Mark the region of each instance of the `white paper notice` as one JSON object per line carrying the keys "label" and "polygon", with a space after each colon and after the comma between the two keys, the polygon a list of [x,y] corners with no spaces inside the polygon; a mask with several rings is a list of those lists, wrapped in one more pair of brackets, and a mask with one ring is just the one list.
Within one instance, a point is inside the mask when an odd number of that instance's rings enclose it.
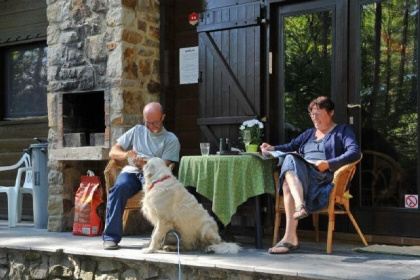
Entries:
{"label": "white paper notice", "polygon": [[180,70],[179,68],[180,78],[180,84],[187,84],[198,83],[198,45],[197,47],[181,48],[179,52],[179,64]]}

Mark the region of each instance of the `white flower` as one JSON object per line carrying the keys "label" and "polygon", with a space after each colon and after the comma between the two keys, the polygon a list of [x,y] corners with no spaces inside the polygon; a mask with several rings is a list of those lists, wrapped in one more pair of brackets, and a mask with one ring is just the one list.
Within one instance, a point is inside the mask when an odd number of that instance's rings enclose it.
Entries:
{"label": "white flower", "polygon": [[251,131],[252,143],[258,144],[261,143],[263,134],[263,130],[264,126],[262,122],[261,122],[256,119],[252,119],[250,120],[244,121],[240,127],[239,126],[240,131],[240,135],[242,139],[243,137],[243,132],[245,129]]}

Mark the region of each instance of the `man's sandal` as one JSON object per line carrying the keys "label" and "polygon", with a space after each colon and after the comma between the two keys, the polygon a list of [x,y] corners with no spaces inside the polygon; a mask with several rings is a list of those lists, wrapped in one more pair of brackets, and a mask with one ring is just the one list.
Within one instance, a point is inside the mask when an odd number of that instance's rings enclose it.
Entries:
{"label": "man's sandal", "polygon": [[[293,245],[291,243],[285,242],[279,242],[273,247],[268,250],[269,253],[272,254],[286,254],[299,249],[300,247],[300,245],[299,244]],[[284,248],[288,250],[280,251],[278,251],[276,250],[281,248]]]}
{"label": "man's sandal", "polygon": [[308,216],[309,215],[307,210],[305,206],[303,204],[299,206],[295,209],[294,218],[295,220],[299,220],[304,218]]}

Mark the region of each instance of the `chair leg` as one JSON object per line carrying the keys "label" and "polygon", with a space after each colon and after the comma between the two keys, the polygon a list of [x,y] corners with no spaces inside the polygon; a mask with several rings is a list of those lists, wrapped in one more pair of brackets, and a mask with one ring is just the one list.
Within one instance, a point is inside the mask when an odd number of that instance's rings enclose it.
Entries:
{"label": "chair leg", "polygon": [[314,230],[315,228],[315,242],[319,243],[319,214],[316,214],[316,213],[312,215]]}
{"label": "chair leg", "polygon": [[129,218],[129,214],[131,210],[126,209],[125,211],[124,209],[123,218],[123,230],[125,229],[127,222]]}
{"label": "chair leg", "polygon": [[274,225],[273,242],[273,247],[277,244],[278,240],[279,226],[280,228],[281,220],[280,201],[281,198],[277,191],[276,190],[275,207],[275,221]]}
{"label": "chair leg", "polygon": [[17,222],[21,222],[22,213],[22,209],[23,205],[22,207],[23,194],[19,192],[17,195],[17,204],[16,208],[17,206],[16,215],[16,220]]}
{"label": "chair leg", "polygon": [[368,244],[358,225],[356,221],[348,208],[346,206],[346,211],[348,215],[348,216],[352,223],[359,235],[362,241],[365,246],[368,246]]}
{"label": "chair leg", "polygon": [[333,236],[333,232],[335,229],[335,214],[329,214],[328,232],[327,237],[327,253],[330,254],[332,253],[332,246]]}
{"label": "chair leg", "polygon": [[12,191],[7,192],[8,206],[8,226],[11,227],[16,227],[16,203],[14,190],[10,190]]}

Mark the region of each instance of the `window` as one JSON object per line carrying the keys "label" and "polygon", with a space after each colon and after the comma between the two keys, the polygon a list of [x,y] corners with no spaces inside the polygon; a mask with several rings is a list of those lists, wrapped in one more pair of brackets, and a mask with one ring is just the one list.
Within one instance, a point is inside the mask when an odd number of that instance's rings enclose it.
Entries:
{"label": "window", "polygon": [[418,126],[419,122],[418,83],[418,8],[417,1],[379,1],[375,3],[363,3],[360,8],[360,68],[357,73],[360,77],[360,97],[362,112],[362,150],[364,157],[362,164],[362,173],[361,206],[392,207],[410,208],[405,206],[405,195],[419,194],[418,171],[419,148]]}
{"label": "window", "polygon": [[47,115],[47,47],[46,43],[37,43],[35,44],[30,44],[13,46],[5,48],[3,53],[4,81],[4,92],[2,99],[4,100],[2,109],[4,118],[8,119],[37,116],[43,116]]}

